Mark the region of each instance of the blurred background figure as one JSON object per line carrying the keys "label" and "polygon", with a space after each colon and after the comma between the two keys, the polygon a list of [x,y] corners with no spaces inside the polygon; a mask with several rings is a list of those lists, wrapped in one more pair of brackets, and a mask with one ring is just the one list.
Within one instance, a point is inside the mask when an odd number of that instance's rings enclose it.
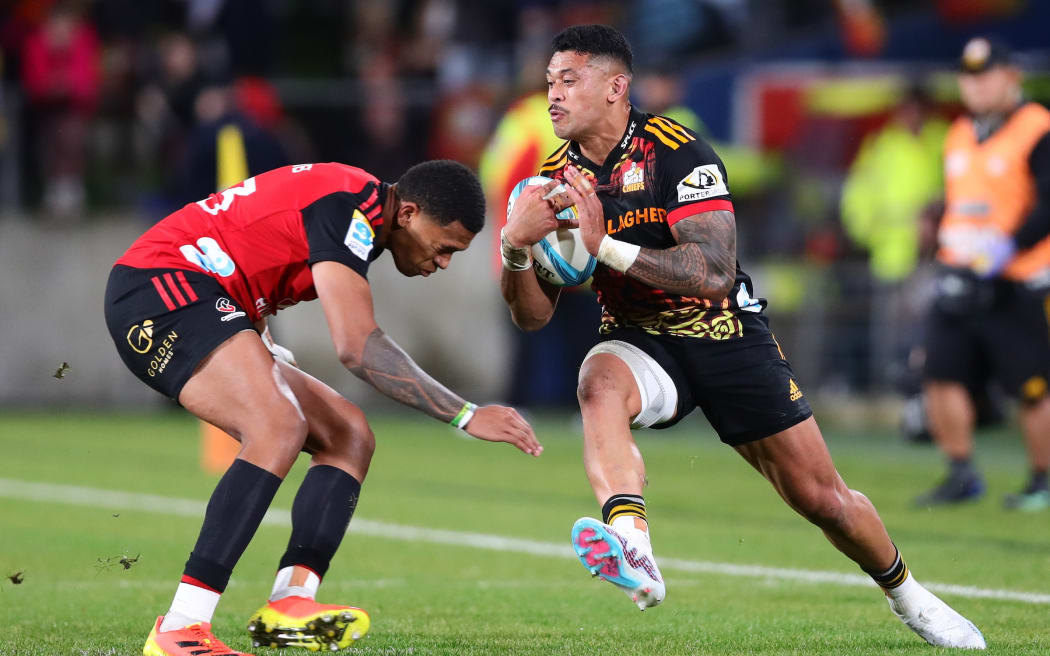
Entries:
{"label": "blurred background figure", "polygon": [[1027,446],[1031,470],[1028,484],[1017,494],[1006,496],[1005,505],[1009,509],[1038,510],[1050,508],[1047,472],[1050,461],[1050,333],[1046,311],[1050,303],[1050,113],[1041,104],[1022,101],[1021,74],[1007,47],[996,40],[981,37],[970,40],[962,52],[959,86],[968,114],[954,121],[945,144],[945,211],[938,233],[940,271],[927,336],[925,388],[931,433],[949,461],[949,473],[942,483],[917,499],[920,504],[958,503],[982,496],[985,483],[973,462],[975,407],[969,391],[990,375],[999,379],[1008,393],[1020,400],[1020,424]]}
{"label": "blurred background figure", "polygon": [[923,432],[925,425],[918,371],[909,364],[911,353],[922,346],[922,332],[916,329],[921,323],[926,301],[926,275],[915,275],[923,250],[923,233],[930,216],[940,211],[943,185],[942,151],[948,124],[937,112],[926,90],[915,81],[905,86],[900,103],[894,108],[885,126],[867,135],[849,168],[843,184],[840,209],[843,228],[852,245],[866,254],[872,288],[867,322],[868,328],[867,344],[862,351],[871,364],[871,376],[907,396],[909,405],[905,420],[908,432]]}
{"label": "blurred background figure", "polygon": [[63,222],[82,219],[86,196],[84,182],[89,122],[96,106],[99,89],[99,47],[96,30],[89,21],[84,20],[72,4],[55,3],[44,22],[26,36],[22,53],[22,76],[31,120],[29,125],[38,179],[42,189],[43,206],[49,218]]}

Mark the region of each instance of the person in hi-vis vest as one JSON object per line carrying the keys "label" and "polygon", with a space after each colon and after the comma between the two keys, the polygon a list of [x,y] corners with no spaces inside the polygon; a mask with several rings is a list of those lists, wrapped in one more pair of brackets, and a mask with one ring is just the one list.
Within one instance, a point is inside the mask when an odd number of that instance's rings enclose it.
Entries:
{"label": "person in hi-vis vest", "polygon": [[924,377],[924,391],[931,434],[949,461],[949,474],[943,482],[916,500],[922,506],[978,499],[984,492],[984,481],[972,461],[975,411],[971,393],[991,376],[1020,402],[1020,422],[1031,466],[1030,480],[1020,493],[1006,496],[1005,507],[1020,510],[1050,509],[1047,470],[1050,460],[1050,329],[1047,317],[1050,303],[1050,110],[1021,98],[1021,74],[1006,45],[985,37],[969,40],[962,54],[959,86],[968,114],[955,120],[945,142],[945,211],[938,230],[937,264],[940,268],[929,320]]}

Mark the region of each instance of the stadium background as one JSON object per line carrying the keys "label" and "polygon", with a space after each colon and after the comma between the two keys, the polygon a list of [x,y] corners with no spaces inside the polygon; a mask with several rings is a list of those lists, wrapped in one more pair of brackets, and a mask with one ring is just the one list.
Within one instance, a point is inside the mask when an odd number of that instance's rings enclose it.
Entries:
{"label": "stadium background", "polygon": [[[922,238],[937,191],[921,158],[882,160],[880,175],[857,181],[850,167],[868,143],[915,101],[933,145],[939,125],[961,111],[952,71],[963,44],[974,34],[998,34],[1020,52],[1028,98],[1050,103],[1050,4],[1037,0],[641,0],[637,2],[236,0],[80,1],[10,0],[0,3],[0,442],[6,468],[0,476],[0,568],[27,572],[25,586],[1,585],[0,626],[15,626],[15,652],[0,638],[0,654],[66,653],[64,635],[101,654],[137,644],[140,626],[130,621],[113,643],[92,615],[73,608],[68,589],[90,594],[108,619],[133,599],[160,608],[198,519],[157,515],[110,496],[93,508],[90,493],[35,483],[205,499],[214,475],[197,471],[197,425],[128,374],[116,356],[102,323],[101,295],[110,264],[138,234],[174,208],[208,195],[246,161],[250,174],[288,163],[336,160],[358,165],[390,181],[419,159],[451,156],[480,169],[492,196],[492,223],[499,223],[510,159],[548,138],[543,102],[528,104],[541,91],[549,38],[567,23],[608,22],[624,29],[636,52],[635,98],[644,109],[668,111],[706,134],[726,161],[736,199],[741,261],[771,305],[768,313],[849,482],[869,493],[933,581],[1021,591],[1028,601],[966,600],[1007,654],[1050,649],[1045,623],[1050,528],[999,512],[996,501],[934,517],[908,510],[908,502],[941,465],[932,449],[901,444],[898,426],[915,391],[915,352],[927,290],[923,239],[895,241],[865,222],[863,208],[891,197],[904,205],[903,220]],[[593,318],[592,296],[581,290],[546,334],[525,341],[514,330],[500,301],[491,225],[448,271],[426,280],[407,280],[382,263],[372,271],[379,323],[429,371],[475,401],[512,400],[539,412],[547,473],[453,440],[439,427],[413,421],[338,366],[317,303],[298,306],[273,320],[274,332],[306,368],[376,416],[381,452],[360,510],[365,519],[561,542],[574,516],[593,512],[578,458],[578,434],[573,426],[574,370]],[[681,606],[647,627],[630,620],[606,635],[594,614],[575,633],[537,632],[537,623],[597,602],[588,613],[626,613],[610,594],[599,597],[568,561],[537,575],[527,557],[507,572],[504,557],[433,545],[462,577],[445,580],[417,564],[418,554],[373,526],[350,544],[372,568],[339,586],[385,611],[390,650],[428,644],[435,653],[468,639],[475,649],[549,653],[571,644],[582,653],[619,653],[608,644],[635,626],[665,653],[731,652],[739,635],[751,635],[754,653],[791,653],[800,639],[809,653],[885,653],[888,622],[867,590],[835,592],[791,620],[783,609],[813,584],[795,582],[773,592],[775,576],[738,586],[727,608],[704,592],[715,578],[679,573]],[[651,495],[666,511],[659,555],[790,568],[847,568],[805,523],[790,516],[730,452],[718,447],[699,414],[668,435],[646,435],[642,450],[665,481]],[[261,590],[283,533],[264,528],[237,575],[244,583],[219,619],[234,626],[250,592]],[[1024,468],[1019,436],[1009,429],[981,436],[991,489],[1002,492],[1019,481]],[[512,598],[545,586],[561,599],[523,621]],[[478,628],[441,609],[446,595],[461,606],[488,605]],[[120,580],[107,559],[142,550],[145,563]],[[810,639],[810,631],[835,633],[843,608],[859,637]],[[778,620],[771,634],[739,618],[752,607]],[[923,653],[904,630],[892,634],[896,653]],[[20,616],[10,594],[25,594],[21,602],[57,632]],[[526,531],[506,516],[509,508],[542,519]],[[46,56],[48,38],[69,43],[69,58]],[[716,621],[698,642],[693,610]],[[49,496],[82,497],[83,512]],[[462,586],[463,577],[489,580],[493,588]],[[116,528],[119,514],[140,522]],[[286,489],[274,505],[291,507]],[[458,466],[434,468],[446,456]]]}

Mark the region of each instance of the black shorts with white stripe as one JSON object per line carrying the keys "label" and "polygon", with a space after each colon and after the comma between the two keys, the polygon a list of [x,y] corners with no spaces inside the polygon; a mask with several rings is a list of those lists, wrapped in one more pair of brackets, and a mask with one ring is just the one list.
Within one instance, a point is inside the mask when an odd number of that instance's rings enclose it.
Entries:
{"label": "black shorts with white stripe", "polygon": [[117,264],[110,273],[105,296],[105,316],[108,328],[121,359],[133,374],[152,388],[177,402],[179,394],[202,360],[232,335],[245,330],[254,330],[254,326],[244,310],[231,299],[229,293],[212,277],[196,271],[172,269],[140,269]]}

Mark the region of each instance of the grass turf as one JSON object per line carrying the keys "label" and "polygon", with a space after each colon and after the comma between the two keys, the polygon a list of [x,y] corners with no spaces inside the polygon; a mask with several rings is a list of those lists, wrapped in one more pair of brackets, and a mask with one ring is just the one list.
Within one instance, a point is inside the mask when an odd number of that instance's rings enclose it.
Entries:
{"label": "grass turf", "polygon": [[[355,534],[352,526],[321,590],[320,601],[359,604],[372,614],[373,629],[351,654],[930,654],[935,652],[893,618],[876,589],[667,570],[668,598],[662,607],[641,614],[611,585],[591,580],[575,560]],[[138,654],[154,617],[164,611],[200,524],[200,518],[4,498],[0,503],[0,574],[24,573],[21,585],[0,578],[0,655],[74,654],[78,656]],[[491,534],[566,544],[573,519],[598,512],[581,469],[579,433],[568,419],[547,419],[536,424],[547,451],[535,460],[505,445],[482,444],[434,423],[380,418],[373,422],[379,446],[358,509],[358,517],[405,525]],[[919,580],[1042,593],[1050,593],[1050,514],[1024,515],[1001,512],[998,497],[1018,487],[1025,465],[1018,438],[1007,435],[985,437],[978,451],[991,493],[979,503],[935,511],[911,509],[909,499],[942,472],[933,450],[903,445],[890,436],[833,434],[827,440],[846,482],[870,496]],[[859,570],[829,546],[819,532],[788,510],[764,481],[696,419],[672,431],[638,433],[651,483],[646,493],[657,556],[855,573]],[[131,416],[6,413],[0,416],[4,478],[206,500],[217,478],[199,471],[196,423],[185,413]],[[249,649],[246,619],[264,600],[287,537],[286,527],[263,525],[242,559],[215,618],[216,633],[234,648]],[[992,654],[1044,654],[1050,651],[1050,606],[942,595],[983,629]],[[302,458],[273,503],[287,510],[306,468]],[[116,560],[141,555],[127,571]]]}

